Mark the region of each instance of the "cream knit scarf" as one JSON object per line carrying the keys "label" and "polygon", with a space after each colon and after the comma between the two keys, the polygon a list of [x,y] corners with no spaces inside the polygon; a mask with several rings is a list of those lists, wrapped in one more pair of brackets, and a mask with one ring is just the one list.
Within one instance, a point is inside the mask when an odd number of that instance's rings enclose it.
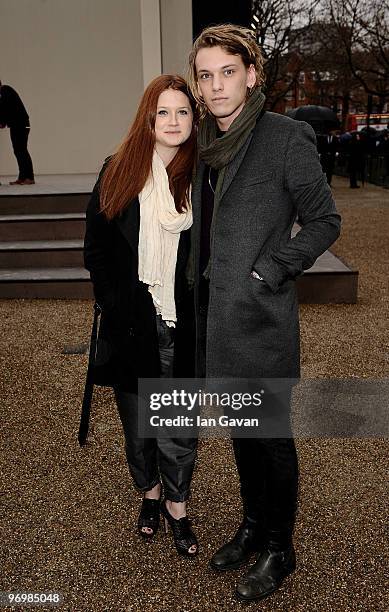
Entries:
{"label": "cream knit scarf", "polygon": [[168,176],[164,164],[155,150],[152,162],[152,171],[144,187],[139,195],[140,209],[140,227],[138,253],[139,259],[138,268],[139,280],[149,285],[149,290],[152,296],[156,311],[169,326],[174,327],[177,319],[174,296],[176,261],[180,232],[191,227],[193,221],[191,207],[186,211],[179,213],[176,209],[174,199],[170,191]]}

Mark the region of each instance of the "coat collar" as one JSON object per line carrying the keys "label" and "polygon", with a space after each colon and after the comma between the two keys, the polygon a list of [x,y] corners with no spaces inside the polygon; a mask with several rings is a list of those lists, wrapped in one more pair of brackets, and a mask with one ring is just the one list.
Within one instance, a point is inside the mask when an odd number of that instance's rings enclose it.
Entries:
{"label": "coat collar", "polygon": [[244,144],[232,160],[226,167],[225,172],[223,184],[220,196],[220,202],[221,200],[231,184],[235,176],[238,171],[253,137],[253,133],[252,131]]}
{"label": "coat collar", "polygon": [[[265,113],[264,109],[259,116],[254,130],[248,137],[244,144],[230,163],[226,166],[224,178],[220,199],[222,199],[230,186],[241,165],[252,140],[255,131],[257,130],[259,122]],[[196,209],[199,202],[201,207],[201,186],[202,186],[205,164],[200,160],[198,164],[197,172],[193,187],[192,200],[195,204]]]}

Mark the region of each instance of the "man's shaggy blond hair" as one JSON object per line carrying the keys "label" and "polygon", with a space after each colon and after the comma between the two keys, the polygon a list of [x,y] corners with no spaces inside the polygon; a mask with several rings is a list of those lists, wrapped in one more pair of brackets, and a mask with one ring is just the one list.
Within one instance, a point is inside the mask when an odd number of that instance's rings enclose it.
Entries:
{"label": "man's shaggy blond hair", "polygon": [[264,59],[259,46],[252,30],[233,24],[219,24],[221,25],[211,26],[204,29],[197,38],[194,43],[189,58],[189,65],[187,75],[187,82],[192,94],[196,101],[201,116],[205,116],[208,111],[198,91],[198,81],[195,63],[198,51],[203,48],[208,48],[219,46],[227,53],[240,56],[247,69],[251,64],[255,66],[256,80],[255,87],[260,87],[264,82]]}

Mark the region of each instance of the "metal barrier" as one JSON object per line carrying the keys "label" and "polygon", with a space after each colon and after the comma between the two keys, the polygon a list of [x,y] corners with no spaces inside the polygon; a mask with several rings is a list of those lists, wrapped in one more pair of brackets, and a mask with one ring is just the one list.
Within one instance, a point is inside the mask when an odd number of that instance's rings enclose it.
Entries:
{"label": "metal barrier", "polygon": [[[389,189],[389,158],[381,155],[367,155],[365,160],[364,177],[364,181]],[[344,153],[340,153],[336,159],[334,173],[335,175],[347,177],[349,176],[348,167],[348,155]],[[358,180],[362,181],[363,179],[362,172],[358,172]]]}

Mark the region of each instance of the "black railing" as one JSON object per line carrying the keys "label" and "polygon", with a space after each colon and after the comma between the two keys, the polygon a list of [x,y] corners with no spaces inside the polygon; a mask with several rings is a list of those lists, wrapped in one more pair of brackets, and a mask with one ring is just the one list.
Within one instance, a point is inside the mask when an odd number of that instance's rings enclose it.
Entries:
{"label": "black railing", "polygon": [[[367,155],[365,159],[364,169],[359,171],[357,175],[358,180],[378,185],[385,188],[389,188],[389,158],[381,155]],[[345,153],[340,153],[336,160],[334,173],[339,176],[349,177],[348,166],[348,155]]]}

